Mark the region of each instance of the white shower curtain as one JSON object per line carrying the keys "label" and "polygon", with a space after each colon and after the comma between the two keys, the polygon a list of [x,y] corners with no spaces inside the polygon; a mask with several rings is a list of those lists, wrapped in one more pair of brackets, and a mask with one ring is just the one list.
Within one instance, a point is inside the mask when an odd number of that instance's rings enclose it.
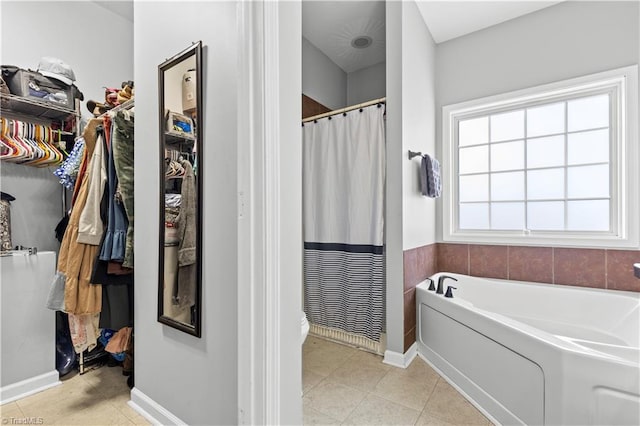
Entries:
{"label": "white shower curtain", "polygon": [[384,320],[384,255],[383,251],[385,156],[384,107],[374,105],[365,108],[303,124],[303,203],[304,225],[304,281],[305,311],[311,323],[363,336],[379,342]]}

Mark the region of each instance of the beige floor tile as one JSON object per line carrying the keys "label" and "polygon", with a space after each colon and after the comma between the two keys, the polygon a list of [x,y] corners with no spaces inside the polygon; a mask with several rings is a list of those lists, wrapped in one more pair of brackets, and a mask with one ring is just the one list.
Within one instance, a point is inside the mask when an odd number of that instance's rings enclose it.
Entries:
{"label": "beige floor tile", "polygon": [[312,371],[303,369],[302,374],[302,380],[303,394],[307,393],[310,390],[324,379],[325,377]]}
{"label": "beige floor tile", "polygon": [[356,354],[349,359],[330,374],[326,380],[336,383],[340,383],[367,392],[374,388],[378,383],[388,372],[390,367],[382,363],[381,361],[374,358],[363,358],[361,354]]}
{"label": "beige floor tile", "polygon": [[337,420],[344,421],[365,397],[366,393],[340,384],[323,381],[307,393],[303,398],[304,406],[318,411]]}
{"label": "beige floor tile", "polygon": [[334,346],[324,346],[305,354],[302,362],[303,370],[309,370],[324,377],[326,377],[342,365],[354,354],[356,350],[348,347],[339,348],[338,345],[332,344]]}
{"label": "beige floor tile", "polygon": [[107,384],[124,383],[126,387],[126,381],[127,377],[122,375],[122,367],[110,367],[104,366],[102,367],[88,372],[80,376],[76,376],[74,379],[78,378],[94,386],[104,387]]}
{"label": "beige floor tile", "polygon": [[102,384],[96,385],[97,389],[102,396],[107,399],[116,398],[123,400],[125,404],[130,398],[130,389],[126,383],[127,377],[121,376],[117,377],[115,381],[106,381]]}
{"label": "beige floor tile", "polygon": [[40,417],[44,420],[45,424],[55,422],[62,418],[70,416],[79,411],[98,405],[103,402],[98,391],[86,382],[76,378],[62,382],[63,384],[31,396],[16,401],[21,410],[26,417]]}
{"label": "beige floor tile", "polygon": [[426,414],[453,424],[462,425],[481,425],[486,426],[488,421],[476,408],[443,379],[440,379],[426,405],[424,411]]}
{"label": "beige floor tile", "polygon": [[416,410],[421,412],[434,389],[439,377],[437,374],[429,375],[415,375],[411,372],[405,369],[393,369],[382,378],[372,391],[375,395]]}
{"label": "beige floor tile", "polygon": [[[0,418],[5,419],[17,418],[21,418],[25,417],[16,402],[12,402],[4,404],[0,407]],[[4,420],[9,424],[12,423],[8,420]]]}
{"label": "beige floor tile", "polygon": [[[130,420],[122,410],[128,409],[127,402],[130,398],[130,390],[126,384],[126,377],[121,374],[121,367],[109,368],[105,366],[81,375],[76,373],[68,375],[64,378],[61,385],[20,400],[16,402],[25,417],[41,417],[46,424],[85,424],[108,424],[112,417],[116,423],[131,424]],[[113,414],[113,409],[122,415]],[[90,417],[93,411],[95,418]],[[108,417],[99,418],[104,415]]]}
{"label": "beige floor tile", "polygon": [[103,402],[103,403],[74,413],[58,420],[53,424],[68,425],[132,425],[131,420],[120,411],[108,402]]}
{"label": "beige floor tile", "polygon": [[303,425],[340,425],[341,422],[314,409],[309,407],[303,408]]}
{"label": "beige floor tile", "polygon": [[135,425],[141,425],[139,426],[148,425],[153,425],[149,421],[142,416],[141,415],[137,415],[139,416],[129,420]]}
{"label": "beige floor tile", "polygon": [[364,364],[380,366],[382,368],[389,370],[393,369],[395,367],[383,363],[383,356],[375,354],[362,350],[358,349],[349,359],[349,361],[359,362]]}
{"label": "beige floor tile", "polygon": [[138,425],[148,425],[152,424],[127,404],[126,403],[123,405],[118,405],[116,406],[133,424]]}
{"label": "beige floor tile", "polygon": [[411,409],[376,396],[369,394],[358,406],[351,414],[343,424],[348,425],[414,425],[420,414],[420,411]]}
{"label": "beige floor tile", "polygon": [[416,424],[416,426],[457,426],[456,424],[447,422],[447,421],[440,419],[429,414],[425,411],[423,411]]}
{"label": "beige floor tile", "polygon": [[309,352],[319,348],[323,346],[323,344],[324,340],[321,339],[311,335],[308,335],[304,342],[302,346],[302,353],[305,354]]}
{"label": "beige floor tile", "polygon": [[423,359],[418,356],[416,356],[412,362],[405,370],[409,375],[417,377],[428,377],[426,378],[435,377],[440,377],[437,372],[430,367]]}

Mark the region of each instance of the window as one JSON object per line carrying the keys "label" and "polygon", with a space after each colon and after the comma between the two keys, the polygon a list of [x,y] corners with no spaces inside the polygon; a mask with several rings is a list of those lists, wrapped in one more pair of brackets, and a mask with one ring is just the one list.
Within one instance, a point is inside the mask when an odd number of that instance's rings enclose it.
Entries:
{"label": "window", "polygon": [[550,85],[443,107],[443,154],[446,186],[443,196],[443,236],[445,241],[454,241],[601,246],[638,246],[638,203],[637,70],[634,66]]}

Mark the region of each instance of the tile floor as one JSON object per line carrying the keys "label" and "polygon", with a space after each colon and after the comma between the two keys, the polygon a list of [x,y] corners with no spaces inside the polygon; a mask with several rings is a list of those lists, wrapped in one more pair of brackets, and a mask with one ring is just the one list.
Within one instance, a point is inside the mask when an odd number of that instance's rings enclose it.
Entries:
{"label": "tile floor", "polygon": [[[305,425],[437,425],[441,426],[460,425],[475,425],[490,426],[489,421],[423,361],[417,357],[407,369],[395,368],[382,363],[382,358],[356,349],[309,336],[303,346],[303,421]],[[30,418],[43,419],[41,424],[76,425],[149,425],[146,420],[126,404],[129,399],[129,389],[120,368],[104,367],[81,375],[76,375],[64,379],[62,385],[0,407],[1,424],[17,424],[20,419]]]}
{"label": "tile floor", "polygon": [[16,401],[0,406],[0,415],[3,424],[20,424],[21,419],[26,419],[34,424],[53,425],[147,425],[151,424],[126,404],[131,394],[126,382],[127,377],[122,375],[122,368],[118,367],[111,368],[104,366],[96,370],[90,371],[81,376],[74,373],[72,377],[65,377],[61,385]]}
{"label": "tile floor", "polygon": [[381,357],[314,337],[309,335],[303,346],[303,421],[305,425],[437,425],[441,426],[458,425],[478,425],[487,426],[492,424],[473,406],[421,359],[417,357],[407,369],[396,368],[382,363]]}

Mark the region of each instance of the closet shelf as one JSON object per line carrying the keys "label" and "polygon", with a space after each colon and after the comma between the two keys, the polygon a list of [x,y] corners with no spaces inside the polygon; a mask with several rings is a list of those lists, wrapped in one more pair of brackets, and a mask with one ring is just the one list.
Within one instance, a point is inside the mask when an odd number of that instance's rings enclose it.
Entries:
{"label": "closet shelf", "polygon": [[195,137],[191,135],[175,133],[171,132],[165,132],[165,141],[167,144],[188,143],[194,143],[195,141]]}
{"label": "closet shelf", "polygon": [[76,115],[78,111],[57,105],[53,103],[35,100],[22,97],[10,94],[0,94],[1,103],[3,111],[27,114],[31,116],[36,117],[58,120],[63,119],[71,115]]}

